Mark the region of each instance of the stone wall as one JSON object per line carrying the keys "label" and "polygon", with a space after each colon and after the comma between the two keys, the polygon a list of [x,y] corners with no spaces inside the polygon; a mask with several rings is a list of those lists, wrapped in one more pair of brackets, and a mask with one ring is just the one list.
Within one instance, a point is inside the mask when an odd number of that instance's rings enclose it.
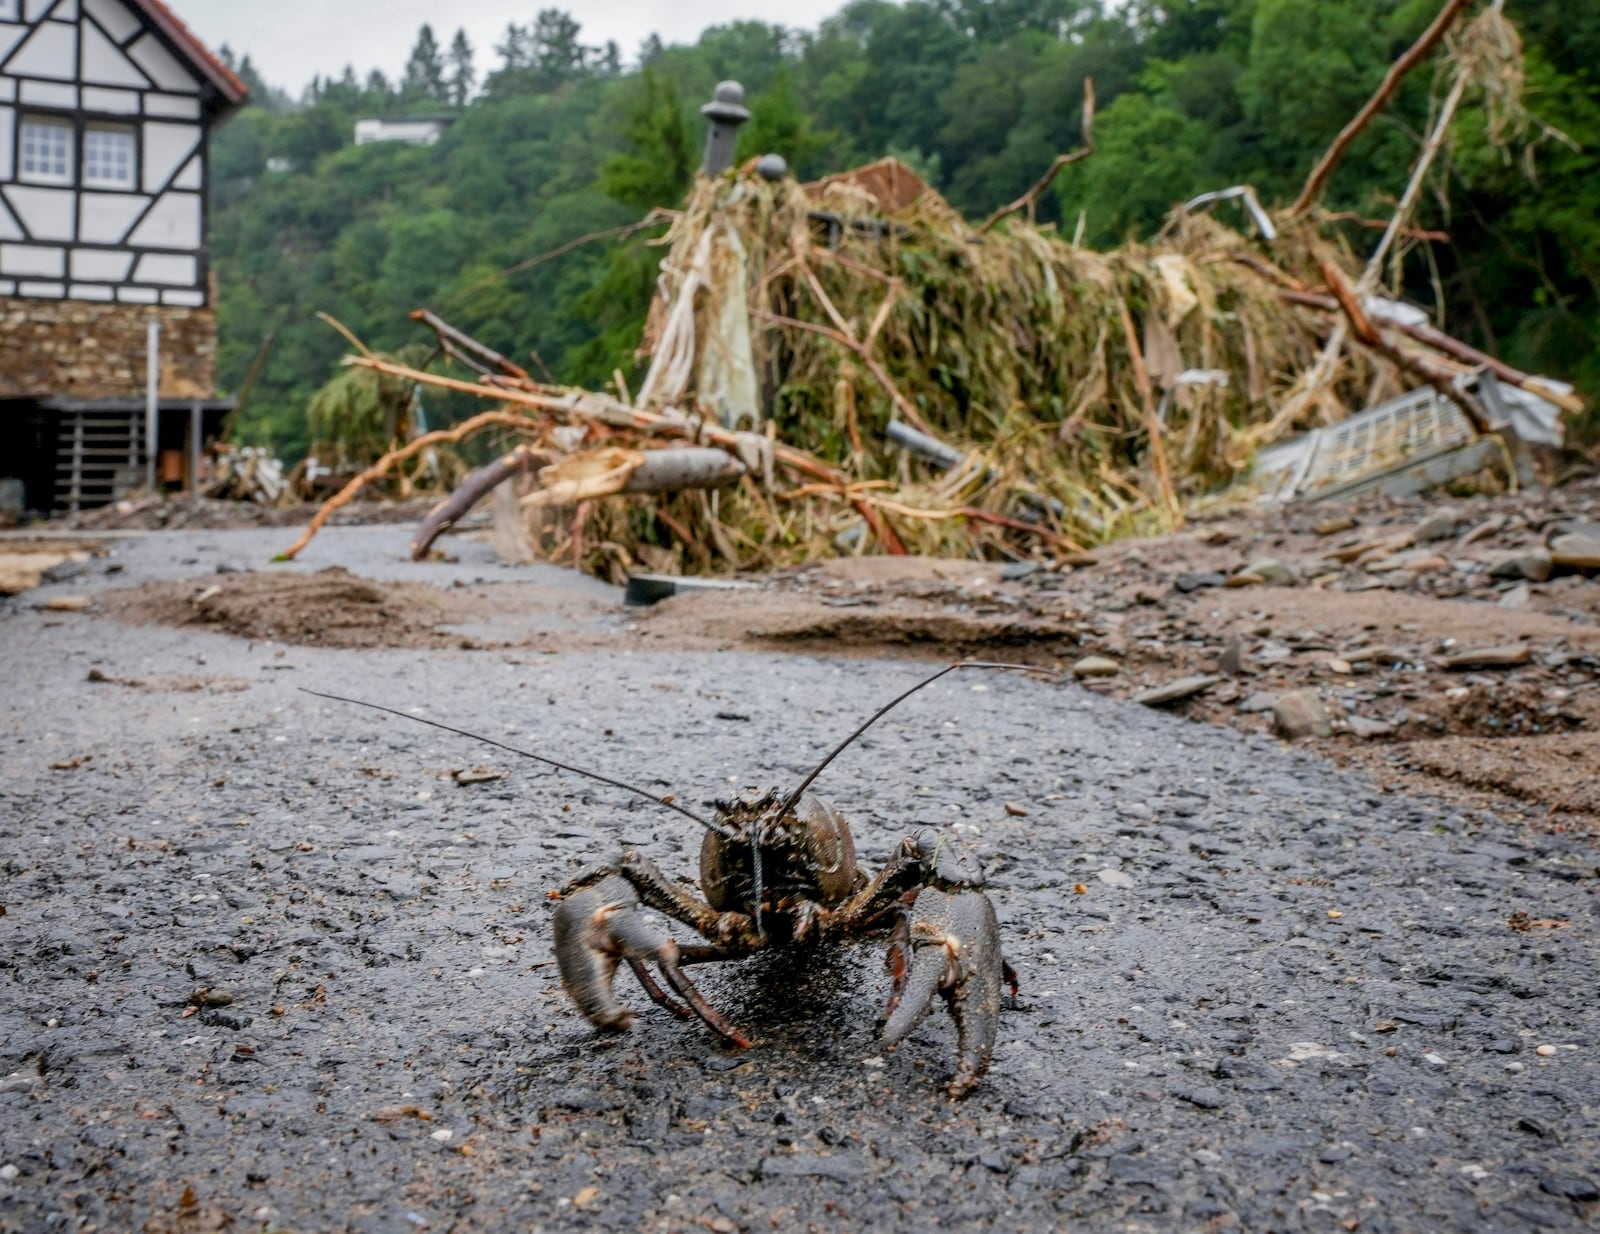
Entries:
{"label": "stone wall", "polygon": [[143,398],[146,385],[147,320],[153,315],[160,321],[160,395],[165,398],[209,398],[215,396],[217,327],[213,309],[0,297],[0,398],[57,397],[89,399]]}

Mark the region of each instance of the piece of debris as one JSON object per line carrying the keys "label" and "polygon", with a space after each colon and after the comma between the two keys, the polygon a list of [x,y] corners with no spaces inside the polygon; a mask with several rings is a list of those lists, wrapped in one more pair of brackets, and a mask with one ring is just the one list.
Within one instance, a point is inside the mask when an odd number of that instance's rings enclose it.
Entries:
{"label": "piece of debris", "polygon": [[1117,676],[1122,670],[1121,664],[1105,656],[1091,655],[1077,660],[1071,667],[1072,674],[1079,678],[1095,678]]}
{"label": "piece of debris", "polygon": [[1196,675],[1181,678],[1135,695],[1132,701],[1151,707],[1164,707],[1185,700],[1210,689],[1225,679],[1219,675]]}
{"label": "piece of debris", "polygon": [[1569,533],[1555,536],[1549,543],[1550,558],[1553,566],[1568,570],[1583,571],[1600,570],[1600,533]]}
{"label": "piece of debris", "polygon": [[1280,587],[1293,587],[1299,583],[1299,576],[1293,568],[1277,558],[1265,558],[1252,563],[1239,572],[1240,575],[1253,575],[1266,585]]}
{"label": "piece of debris", "polygon": [[1531,647],[1519,644],[1488,647],[1460,651],[1445,657],[1444,666],[1449,671],[1463,671],[1475,669],[1510,668],[1528,664],[1532,657]]}
{"label": "piece of debris", "polygon": [[497,781],[508,777],[508,772],[485,767],[475,767],[469,770],[457,769],[451,773],[451,777],[457,785],[466,786]]}

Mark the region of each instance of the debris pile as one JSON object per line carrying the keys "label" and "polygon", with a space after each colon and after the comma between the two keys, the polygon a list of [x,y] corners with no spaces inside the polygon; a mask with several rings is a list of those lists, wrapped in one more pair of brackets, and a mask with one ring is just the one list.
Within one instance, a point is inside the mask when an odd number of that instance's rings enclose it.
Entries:
{"label": "debris pile", "polygon": [[[517,364],[424,311],[412,315],[437,333],[437,350],[477,374],[467,382],[363,352],[327,395],[361,393],[371,442],[406,440],[391,430],[408,391],[440,386],[499,403],[501,408],[387,452],[329,503],[335,509],[368,483],[402,474],[440,448],[486,432],[514,451],[470,479],[418,541],[418,550],[474,502],[503,486],[500,524],[520,552],[559,558],[619,581],[640,568],[669,575],[780,567],[827,555],[878,553],[1017,560],[1058,556],[1126,535],[1181,527],[1187,509],[1242,476],[1262,447],[1426,386],[1453,407],[1471,435],[1489,433],[1505,421],[1501,388],[1559,415],[1583,408],[1570,389],[1519,372],[1436,330],[1419,311],[1379,292],[1386,264],[1410,236],[1409,214],[1437,146],[1428,144],[1380,246],[1363,264],[1313,204],[1327,158],[1292,209],[1269,215],[1245,186],[1206,195],[1175,211],[1156,240],[1097,253],[1032,220],[1034,199],[1060,167],[1092,152],[1093,87],[1085,94],[1084,150],[1059,157],[1032,192],[976,225],[893,159],[805,185],[768,158],[697,183],[666,237],[659,288],[640,348],[651,364],[635,394],[616,375],[610,395],[537,383]],[[1468,26],[1455,57],[1458,86],[1487,74],[1474,46],[1504,47],[1507,26],[1493,9]],[[686,446],[721,450],[730,460],[706,483],[653,454]],[[1227,227],[1214,212],[1243,207],[1252,235]]]}

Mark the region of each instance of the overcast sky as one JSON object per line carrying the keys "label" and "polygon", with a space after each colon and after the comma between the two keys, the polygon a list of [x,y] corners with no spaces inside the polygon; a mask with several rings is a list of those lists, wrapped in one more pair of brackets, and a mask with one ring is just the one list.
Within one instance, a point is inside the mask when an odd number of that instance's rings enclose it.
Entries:
{"label": "overcast sky", "polygon": [[362,77],[377,67],[393,78],[399,76],[422,23],[431,23],[441,44],[448,44],[458,26],[466,29],[481,76],[498,61],[492,50],[510,21],[528,25],[541,7],[564,7],[582,23],[582,40],[596,46],[615,39],[629,62],[646,36],[657,32],[668,43],[693,43],[704,28],[745,18],[809,30],[843,6],[845,0],[589,0],[580,3],[556,0],[373,0],[168,0],[170,6],[213,51],[227,43],[241,58],[247,52],[265,80],[296,95],[315,75],[337,75],[350,62]]}

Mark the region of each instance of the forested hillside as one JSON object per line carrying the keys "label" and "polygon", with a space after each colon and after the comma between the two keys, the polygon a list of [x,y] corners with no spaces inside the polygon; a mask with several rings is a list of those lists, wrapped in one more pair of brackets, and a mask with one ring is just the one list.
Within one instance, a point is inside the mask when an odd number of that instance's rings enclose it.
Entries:
{"label": "forested hillside", "polygon": [[[1056,153],[1077,146],[1084,77],[1095,78],[1097,153],[1059,176],[1039,215],[1095,246],[1153,233],[1172,204],[1205,191],[1248,182],[1271,204],[1292,200],[1318,156],[1437,11],[1440,0],[961,0],[856,0],[812,33],[747,22],[708,30],[695,46],[590,47],[572,16],[548,9],[509,29],[492,50],[424,26],[401,81],[349,71],[293,102],[256,76],[242,47],[238,64],[256,99],[214,142],[212,248],[221,294],[223,387],[237,391],[265,334],[277,339],[240,429],[294,459],[306,449],[305,405],[348,347],[314,315],[327,311],[380,350],[418,340],[407,312],[427,305],[543,376],[597,387],[618,368],[634,379],[633,350],[655,280],[657,227],[551,254],[573,239],[634,224],[652,207],[677,205],[699,161],[704,129],[697,110],[724,77],[744,82],[754,117],[741,133],[741,155],[776,150],[805,178],[892,153],[912,164],[958,206],[977,217],[1026,191]],[[1525,37],[1526,102],[1539,122],[1489,141],[1481,98],[1461,110],[1449,156],[1416,221],[1451,238],[1418,248],[1407,270],[1408,294],[1455,334],[1522,367],[1579,382],[1592,399],[1600,389],[1600,5],[1559,0],[1508,0],[1506,11]],[[1361,218],[1384,218],[1406,180],[1442,80],[1424,65],[1338,168],[1325,203],[1360,250],[1373,241]],[[352,143],[356,118],[446,113],[459,117],[436,147]]]}

